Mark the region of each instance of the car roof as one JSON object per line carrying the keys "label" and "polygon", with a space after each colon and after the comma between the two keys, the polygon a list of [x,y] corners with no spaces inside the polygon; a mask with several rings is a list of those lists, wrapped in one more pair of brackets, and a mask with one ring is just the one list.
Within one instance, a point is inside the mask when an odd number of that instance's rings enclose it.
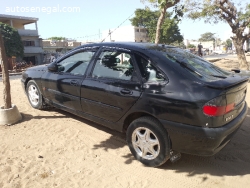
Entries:
{"label": "car roof", "polygon": [[78,47],[77,49],[79,48],[90,47],[94,47],[96,46],[101,47],[106,46],[111,47],[124,48],[128,48],[132,50],[149,50],[154,48],[155,47],[163,47],[176,48],[176,47],[168,45],[163,44],[159,44],[157,45],[154,43],[147,43],[129,42],[105,42],[101,43],[95,43],[85,44]]}

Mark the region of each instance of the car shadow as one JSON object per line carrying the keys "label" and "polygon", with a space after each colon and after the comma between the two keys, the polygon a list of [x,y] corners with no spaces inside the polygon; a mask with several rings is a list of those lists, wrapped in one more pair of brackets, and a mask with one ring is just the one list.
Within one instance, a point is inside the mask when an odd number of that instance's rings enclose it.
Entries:
{"label": "car shadow", "polygon": [[[49,119],[56,119],[61,118],[59,119],[64,118],[69,118],[65,115],[55,116],[50,115],[52,116],[44,116],[38,115],[40,116],[35,116],[21,112],[20,115],[21,113],[22,118],[21,122],[24,122],[29,121],[33,119],[44,119],[42,118]],[[55,111],[57,110],[52,110]],[[60,111],[59,113],[61,113]]]}
{"label": "car shadow", "polygon": [[[174,163],[171,163],[169,159],[165,164],[157,168],[164,170],[173,170],[177,173],[188,173],[188,176],[192,176],[204,174],[210,174],[216,176],[225,176],[223,175],[233,176],[250,174],[250,132],[250,124],[248,124],[250,121],[250,110],[248,107],[248,113],[244,122],[240,129],[237,132],[227,146],[215,155],[210,157],[195,156],[187,154],[182,154],[181,159]],[[40,119],[43,118],[47,118],[51,119],[56,118],[66,118],[70,117],[75,119],[86,124],[106,133],[110,134],[110,137],[94,145],[93,150],[102,149],[106,152],[110,150],[116,150],[127,146],[126,139],[126,135],[122,133],[110,129],[101,125],[87,120],[67,112],[57,109],[52,110],[56,112],[63,115],[55,116],[37,116],[37,117],[22,113],[24,121],[28,121],[34,118]],[[121,156],[125,159],[124,162],[126,164],[130,164],[134,162],[137,162],[132,154],[131,154],[128,149],[128,153]]]}
{"label": "car shadow", "polygon": [[[180,160],[172,164],[169,159],[165,164],[157,168],[167,170],[173,170],[177,173],[188,173],[188,176],[193,176],[201,174],[210,174],[216,176],[223,176],[225,175],[230,176],[234,176],[250,174],[250,135],[250,125],[248,124],[250,121],[250,110],[248,107],[248,113],[245,120],[240,128],[229,143],[227,144],[228,145],[215,155],[210,157],[198,156],[191,155],[187,154],[183,154]],[[108,139],[103,141],[100,143],[95,145],[93,149],[97,149],[101,148],[106,151],[113,149],[123,148],[121,147],[127,146],[126,141],[125,135],[111,130],[107,128],[101,128],[101,129],[112,135]],[[130,164],[136,161],[134,157],[131,153],[121,156],[125,159],[124,164]],[[99,124],[94,126],[99,129]]]}

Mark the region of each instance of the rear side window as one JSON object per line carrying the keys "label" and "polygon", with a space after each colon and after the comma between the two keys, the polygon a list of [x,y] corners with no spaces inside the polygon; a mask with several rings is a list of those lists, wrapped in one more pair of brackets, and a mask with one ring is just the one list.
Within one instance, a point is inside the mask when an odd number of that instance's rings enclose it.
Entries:
{"label": "rear side window", "polygon": [[136,54],[135,57],[141,73],[143,79],[147,82],[162,81],[166,81],[166,79],[164,75],[153,65],[149,61],[142,57]]}

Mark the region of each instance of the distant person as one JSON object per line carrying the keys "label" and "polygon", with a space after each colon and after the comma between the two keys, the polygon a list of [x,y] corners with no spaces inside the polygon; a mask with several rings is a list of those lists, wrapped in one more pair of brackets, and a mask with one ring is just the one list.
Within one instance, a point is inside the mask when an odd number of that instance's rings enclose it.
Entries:
{"label": "distant person", "polygon": [[198,54],[201,58],[202,56],[202,51],[203,45],[202,47],[201,42],[198,46]]}
{"label": "distant person", "polygon": [[210,50],[210,54],[212,54],[213,49],[211,45],[209,49]]}

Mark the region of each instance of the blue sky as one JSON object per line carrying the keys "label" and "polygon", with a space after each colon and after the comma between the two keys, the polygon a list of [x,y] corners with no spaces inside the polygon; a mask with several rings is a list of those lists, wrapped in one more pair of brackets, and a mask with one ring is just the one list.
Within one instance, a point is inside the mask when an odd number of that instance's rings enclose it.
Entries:
{"label": "blue sky", "polygon": [[[95,39],[99,39],[99,32],[117,27],[123,22],[122,26],[130,25],[130,20],[125,21],[129,16],[133,14],[136,8],[144,8],[146,4],[142,4],[139,0],[98,0],[94,1],[86,0],[78,1],[80,0],[62,0],[58,1],[38,0],[26,0],[24,1],[12,0],[1,2],[0,14],[5,14],[21,16],[34,17],[39,18],[38,27],[40,37],[45,39],[52,36],[62,36],[76,39],[80,41]],[[204,23],[204,21],[195,21],[184,19],[179,25],[181,32],[184,36],[185,39],[198,39],[200,35],[206,32],[212,32],[214,33],[223,40],[227,39],[230,32],[230,27],[226,24],[221,23],[214,25]],[[79,12],[56,12],[64,7],[69,8],[69,11],[74,7],[79,7]],[[30,9],[33,7],[39,7],[41,10],[36,12]],[[86,37],[86,36],[96,35],[91,37]],[[14,10],[16,12],[9,12]]]}

